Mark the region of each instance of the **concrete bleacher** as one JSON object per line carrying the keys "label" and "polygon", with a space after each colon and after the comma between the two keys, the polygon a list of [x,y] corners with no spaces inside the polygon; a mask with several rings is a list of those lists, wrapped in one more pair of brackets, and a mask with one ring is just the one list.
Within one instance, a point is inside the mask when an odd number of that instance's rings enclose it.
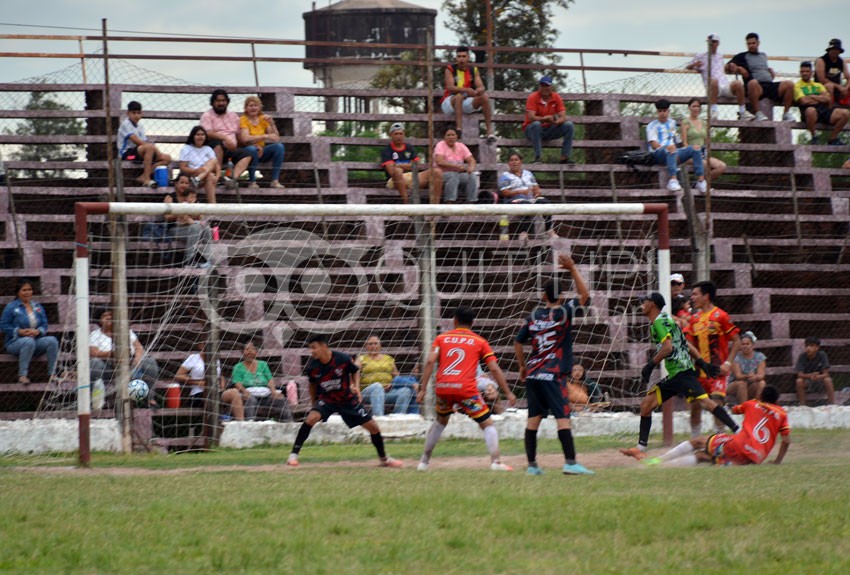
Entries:
{"label": "concrete bleacher", "polygon": [[[841,170],[817,167],[814,159],[821,154],[850,151],[850,147],[796,146],[793,133],[804,128],[801,123],[717,121],[714,128],[738,130],[738,141],[714,144],[714,151],[734,154],[738,162],[716,183],[710,200],[713,235],[712,275],[721,290],[720,303],[742,328],[753,329],[760,338],[758,346],[768,355],[768,375],[786,392],[793,391],[793,360],[802,350],[802,339],[811,333],[821,336],[838,378],[850,378],[848,310],[850,258],[846,253],[850,211],[850,177]],[[10,294],[15,278],[25,275],[38,277],[40,301],[47,307],[53,329],[59,334],[72,313],[73,204],[77,201],[106,201],[108,193],[102,86],[50,85],[49,90],[82,93],[87,109],[43,111],[0,110],[0,118],[67,117],[86,119],[88,132],[82,136],[0,135],[0,145],[75,143],[85,146],[85,158],[52,162],[6,161],[13,185],[0,187],[0,250],[7,264],[0,272],[0,294]],[[232,97],[260,92],[267,113],[275,118],[286,149],[282,189],[219,190],[219,202],[274,203],[399,203],[398,193],[385,188],[377,151],[388,138],[323,136],[318,127],[328,122],[363,121],[380,125],[401,119],[424,134],[427,114],[359,114],[306,110],[298,103],[305,98],[349,97],[376,101],[389,95],[385,91],[228,87]],[[683,193],[667,193],[662,167],[632,169],[612,163],[617,153],[643,146],[642,129],[653,117],[645,115],[657,96],[638,94],[562,94],[581,113],[570,115],[579,132],[574,144],[577,165],[543,164],[529,166],[540,180],[544,195],[552,202],[661,202],[670,205],[673,267],[692,282],[690,240]],[[497,261],[507,244],[498,240],[497,222],[491,218],[470,218],[468,232],[438,221],[436,244],[442,273],[449,277],[465,264],[450,255],[457,251],[477,251],[492,265],[487,276],[495,290],[471,299],[483,308],[499,309],[512,303],[509,294],[498,291],[499,274],[507,271]],[[346,232],[340,246],[402,254],[417,247],[412,228],[401,219],[388,217],[369,226],[339,218],[302,218],[287,223],[309,231],[326,225]],[[390,328],[383,347],[408,369],[419,359],[417,313],[381,318],[378,305],[353,331],[337,334],[341,349],[358,350],[370,329]],[[131,301],[140,309],[159,310],[168,303],[163,296],[145,292],[145,277],[200,277],[202,270],[143,267],[153,257],[131,241],[128,278]],[[479,139],[479,117],[464,117],[464,139],[478,159],[483,189],[494,189],[507,148],[531,149],[526,140],[502,136],[494,147]],[[580,259],[594,250],[617,248],[642,239],[637,225],[630,236],[629,217],[620,218],[620,236],[587,236],[566,217],[556,217],[556,226],[572,253]],[[46,391],[44,383],[23,388],[15,382],[15,358],[0,353],[0,409],[8,414],[32,413]],[[595,379],[613,390],[636,377],[647,344],[623,338],[609,348],[617,366],[596,374],[601,365],[590,366]],[[173,127],[196,121],[202,111],[157,110],[145,105],[144,120],[149,137],[162,144],[183,144],[185,137]],[[290,345],[264,347],[264,356],[283,380],[301,375],[308,354],[298,344],[306,333],[296,333]],[[126,93],[144,101],[144,94],[208,94],[212,87],[112,85],[113,129],[117,129]],[[480,320],[481,333],[498,338],[493,344],[511,378],[516,376],[510,341],[503,338],[512,321],[497,315]],[[248,303],[224,290],[222,303],[236,319],[249,320],[274,300],[275,294],[258,294]],[[130,185],[139,167],[125,161],[122,166],[128,201],[160,202],[165,192]],[[152,311],[134,316],[132,326],[144,343],[159,329]],[[244,220],[220,218],[224,242],[238,242],[247,234]],[[375,162],[339,160],[335,155],[341,147],[374,149]],[[173,374],[187,350],[153,352],[166,374]],[[588,356],[599,348],[604,324],[589,338],[578,337],[576,355]],[[35,169],[73,170],[77,175],[44,182],[26,177]],[[100,276],[91,294],[94,303],[109,302],[110,278]],[[499,132],[521,124],[522,115],[510,114],[495,117]],[[594,294],[594,304],[604,308],[627,293]],[[468,293],[440,300],[441,328],[447,327],[446,309]],[[225,264],[215,270],[230,283],[241,268]],[[44,85],[0,85],[0,91],[45,90]],[[492,98],[522,101],[526,94],[495,92]],[[230,366],[238,360],[238,351],[226,347],[222,360]],[[129,217],[131,236],[136,235],[146,218]],[[426,91],[390,91],[390,95],[425,98]],[[435,138],[452,119],[437,113]],[[412,136],[409,140],[424,152],[430,140]],[[173,327],[175,332],[202,329],[190,322]],[[34,362],[35,381],[42,381],[43,361]],[[328,302],[346,303],[343,293],[328,295]],[[646,331],[639,316],[629,330]],[[372,303],[388,302],[390,296],[375,294]],[[531,241],[530,250],[545,249],[541,241]],[[673,104],[685,104],[688,97],[670,97]],[[705,198],[696,197],[697,210],[704,210]],[[366,273],[376,273],[373,261],[364,266]],[[251,218],[247,225],[263,223],[265,218]],[[463,232],[461,239],[449,237],[448,232]],[[93,250],[109,250],[95,241]],[[514,239],[506,247],[521,249]],[[405,273],[402,265],[394,273],[399,277]]]}

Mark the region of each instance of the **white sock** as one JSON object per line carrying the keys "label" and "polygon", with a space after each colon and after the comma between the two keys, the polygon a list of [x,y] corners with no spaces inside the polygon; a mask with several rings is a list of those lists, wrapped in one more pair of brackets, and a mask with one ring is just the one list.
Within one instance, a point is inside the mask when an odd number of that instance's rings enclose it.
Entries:
{"label": "white sock", "polygon": [[673,448],[658,458],[662,461],[670,461],[693,453],[694,449],[690,441],[684,441]]}
{"label": "white sock", "polygon": [[696,455],[692,453],[692,454],[677,458],[669,461],[666,461],[662,464],[666,467],[692,467],[697,466],[698,462]]}
{"label": "white sock", "polygon": [[423,455],[420,460],[424,463],[428,463],[434,448],[438,441],[445,427],[445,426],[436,421],[435,421],[426,434],[426,438]]}
{"label": "white sock", "polygon": [[499,442],[498,433],[494,425],[490,425],[483,430],[485,442],[489,453],[493,461],[498,461],[500,456],[499,453]]}
{"label": "white sock", "polygon": [[739,112],[743,113],[744,112],[746,111],[746,105],[742,105],[744,104],[740,105],[739,106]]}
{"label": "white sock", "polygon": [[701,423],[700,425],[694,426],[691,427],[691,438],[693,439],[700,436],[701,434]]}

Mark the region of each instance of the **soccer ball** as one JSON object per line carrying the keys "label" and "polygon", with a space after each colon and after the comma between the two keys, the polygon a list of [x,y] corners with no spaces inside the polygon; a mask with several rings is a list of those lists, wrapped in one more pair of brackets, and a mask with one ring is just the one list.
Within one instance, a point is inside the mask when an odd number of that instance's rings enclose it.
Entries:
{"label": "soccer ball", "polygon": [[148,397],[149,389],[147,383],[143,380],[138,379],[130,381],[128,389],[129,398],[137,402],[142,402]]}

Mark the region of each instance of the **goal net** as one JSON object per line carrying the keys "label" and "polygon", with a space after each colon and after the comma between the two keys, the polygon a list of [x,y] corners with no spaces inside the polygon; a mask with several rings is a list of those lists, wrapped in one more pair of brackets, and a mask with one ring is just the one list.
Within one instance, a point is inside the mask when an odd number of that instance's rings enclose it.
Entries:
{"label": "goal net", "polygon": [[[619,400],[642,394],[638,371],[645,360],[648,333],[636,299],[641,293],[670,287],[658,277],[669,277],[666,204],[437,205],[343,205],[92,203],[78,204],[76,282],[71,291],[77,306],[68,306],[65,343],[58,371],[67,382],[45,392],[40,413],[78,411],[83,423],[103,417],[122,419],[136,445],[191,448],[212,445],[223,422],[236,419],[300,420],[310,406],[304,370],[309,354],[305,341],[310,334],[326,334],[332,349],[356,356],[366,352],[367,338],[378,338],[382,353],[393,356],[399,376],[393,389],[412,385],[434,335],[452,327],[452,313],[459,304],[471,305],[477,312],[474,330],[489,340],[516,395],[524,398],[512,345],[521,320],[540,303],[541,287],[547,280],[561,278],[565,294],[576,293],[569,274],[556,266],[559,253],[571,255],[588,285],[592,300],[574,325],[575,361],[585,367],[591,401],[616,409]],[[249,342],[270,369],[272,385],[235,400],[232,394],[234,369],[245,360]],[[126,371],[119,370],[120,358],[99,358],[91,331],[100,330],[129,346]],[[429,406],[393,404],[385,404],[385,413],[421,413]],[[140,400],[128,383],[139,378],[149,384],[149,396]],[[544,221],[551,216],[557,239],[545,232]],[[119,324],[134,335],[121,339]]]}

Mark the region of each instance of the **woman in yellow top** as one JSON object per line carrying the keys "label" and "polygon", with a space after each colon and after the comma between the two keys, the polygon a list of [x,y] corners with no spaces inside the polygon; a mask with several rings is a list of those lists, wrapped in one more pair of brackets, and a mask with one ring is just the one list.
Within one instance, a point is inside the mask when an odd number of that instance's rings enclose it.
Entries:
{"label": "woman in yellow top", "polygon": [[377,336],[373,335],[367,338],[366,345],[366,353],[357,357],[355,363],[360,369],[361,392],[364,402],[371,403],[373,416],[383,416],[385,412],[385,403],[394,404],[393,414],[405,414],[415,394],[415,390],[401,383],[394,385],[394,381],[399,376],[399,372],[392,357],[386,354],[381,353],[381,342]]}
{"label": "woman in yellow top", "polygon": [[271,180],[269,186],[273,188],[280,188],[284,187],[279,180],[285,149],[273,119],[267,115],[262,113],[262,104],[260,98],[256,96],[247,96],[244,105],[244,114],[240,119],[239,142],[243,147],[257,149],[256,160],[251,163],[248,168],[249,178],[249,188],[257,188],[256,177],[256,170],[259,163],[272,163],[272,169]]}

